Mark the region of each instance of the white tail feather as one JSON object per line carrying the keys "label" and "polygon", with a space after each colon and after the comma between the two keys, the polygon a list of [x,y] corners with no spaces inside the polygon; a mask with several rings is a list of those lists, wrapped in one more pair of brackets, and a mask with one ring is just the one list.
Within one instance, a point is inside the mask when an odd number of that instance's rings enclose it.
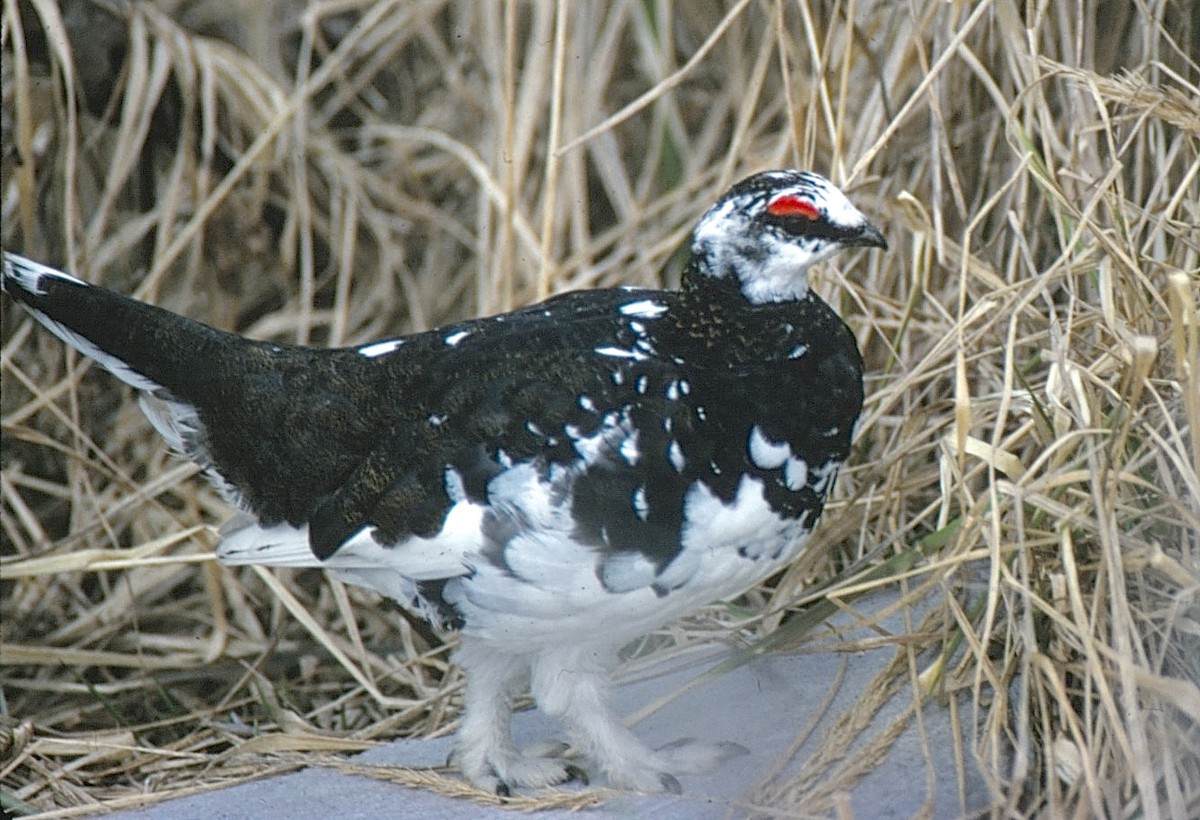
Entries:
{"label": "white tail feather", "polygon": [[221,540],[217,548],[217,558],[224,565],[262,565],[304,567],[322,566],[322,562],[315,556],[310,547],[307,528],[299,528],[284,524],[262,527],[248,514],[239,514],[221,527]]}

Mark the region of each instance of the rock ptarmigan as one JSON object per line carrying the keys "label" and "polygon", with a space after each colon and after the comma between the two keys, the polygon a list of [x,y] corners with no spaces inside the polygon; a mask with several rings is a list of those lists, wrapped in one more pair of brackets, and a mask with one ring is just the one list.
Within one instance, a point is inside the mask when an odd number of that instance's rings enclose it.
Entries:
{"label": "rock ptarmigan", "polygon": [[745,590],[788,564],[804,548],[847,453],[863,398],[861,358],[851,330],[807,285],[808,267],[849,246],[887,247],[883,236],[836,187],[812,172],[768,171],[740,181],[703,215],[693,233],[680,291],[607,289],[566,293],[513,312],[352,348],[317,349],[249,340],[94,286],[14,254],[4,254],[3,288],[49,330],[155,401],[142,402],[153,424],[174,448],[199,463],[239,514],[224,528],[218,554],[222,563],[322,567],[348,582],[371,588],[439,626],[462,631],[456,658],[469,678],[455,758],[469,781],[494,792],[554,784],[574,773],[562,759],[522,754],[508,732],[512,695],[528,684],[541,709],[561,720],[590,777],[624,789],[678,791],[677,774],[720,759],[727,749],[649,749],[605,705],[610,664],[620,646],[682,614]]}

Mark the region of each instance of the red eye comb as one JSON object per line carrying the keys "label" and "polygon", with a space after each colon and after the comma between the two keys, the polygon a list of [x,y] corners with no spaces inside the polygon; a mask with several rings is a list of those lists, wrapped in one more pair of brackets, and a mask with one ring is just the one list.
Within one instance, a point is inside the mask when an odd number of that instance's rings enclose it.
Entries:
{"label": "red eye comb", "polygon": [[783,195],[770,202],[767,207],[767,212],[773,216],[784,217],[801,217],[806,219],[815,220],[821,216],[819,209],[807,200],[793,195]]}

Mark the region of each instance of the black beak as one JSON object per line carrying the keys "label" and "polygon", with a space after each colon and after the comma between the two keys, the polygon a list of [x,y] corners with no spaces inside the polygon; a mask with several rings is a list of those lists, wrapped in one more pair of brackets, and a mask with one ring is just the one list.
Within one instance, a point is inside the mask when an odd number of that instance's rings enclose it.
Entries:
{"label": "black beak", "polygon": [[877,247],[884,250],[888,250],[888,243],[880,230],[870,223],[864,222],[862,226],[857,232],[844,236],[841,240],[844,245],[851,246]]}

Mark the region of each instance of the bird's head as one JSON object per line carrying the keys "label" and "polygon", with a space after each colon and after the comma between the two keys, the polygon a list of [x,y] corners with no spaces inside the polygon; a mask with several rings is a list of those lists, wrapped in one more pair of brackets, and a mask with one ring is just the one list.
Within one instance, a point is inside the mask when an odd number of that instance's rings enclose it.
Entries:
{"label": "bird's head", "polygon": [[814,173],[789,170],[760,172],[737,183],[703,216],[693,232],[691,246],[694,269],[687,275],[734,281],[745,298],[755,304],[801,299],[808,294],[807,269],[849,246],[888,247],[885,238],[847,198],[826,179]]}

